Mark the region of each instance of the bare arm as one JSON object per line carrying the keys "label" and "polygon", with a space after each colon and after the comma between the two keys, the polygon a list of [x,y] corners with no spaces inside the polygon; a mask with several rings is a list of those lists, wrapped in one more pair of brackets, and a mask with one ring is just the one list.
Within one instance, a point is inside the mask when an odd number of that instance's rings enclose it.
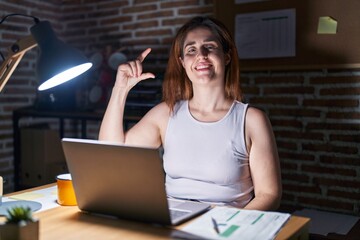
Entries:
{"label": "bare arm", "polygon": [[253,108],[249,108],[246,117],[246,128],[247,144],[249,151],[249,157],[251,174],[254,186],[255,198],[244,208],[248,209],[267,210],[275,210],[279,207],[282,191],[279,160],[276,144],[271,125],[266,115],[260,110]]}
{"label": "bare arm", "polygon": [[101,124],[100,129],[99,136],[99,140],[113,141],[115,142],[126,143],[126,138],[123,127],[123,118],[126,99],[129,91],[139,82],[145,79],[154,78],[154,74],[150,73],[143,73],[142,63],[151,50],[150,47],[143,52],[139,56],[136,60],[121,64],[118,68],[115,85],[114,85],[110,99]]}

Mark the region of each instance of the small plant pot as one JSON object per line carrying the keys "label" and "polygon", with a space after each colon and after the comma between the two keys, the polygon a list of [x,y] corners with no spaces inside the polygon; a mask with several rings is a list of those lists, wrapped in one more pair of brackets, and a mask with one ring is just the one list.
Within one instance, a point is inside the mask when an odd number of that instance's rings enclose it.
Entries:
{"label": "small plant pot", "polygon": [[34,220],[36,221],[32,221],[28,222],[22,221],[18,223],[8,223],[0,225],[0,239],[3,240],[38,240],[39,238],[39,220]]}

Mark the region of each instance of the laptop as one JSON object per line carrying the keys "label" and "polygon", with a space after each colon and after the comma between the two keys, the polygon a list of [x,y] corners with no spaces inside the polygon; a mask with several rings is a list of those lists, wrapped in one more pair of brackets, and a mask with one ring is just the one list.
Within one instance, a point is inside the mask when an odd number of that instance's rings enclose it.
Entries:
{"label": "laptop", "polygon": [[165,176],[163,168],[161,154],[159,149],[120,145],[112,143],[86,139],[62,138],[62,144],[68,168],[72,177],[73,185],[79,209],[85,212],[113,216],[120,218],[164,225],[177,225],[204,212],[210,208],[209,204],[192,201],[188,201],[176,199],[168,199],[165,188]]}

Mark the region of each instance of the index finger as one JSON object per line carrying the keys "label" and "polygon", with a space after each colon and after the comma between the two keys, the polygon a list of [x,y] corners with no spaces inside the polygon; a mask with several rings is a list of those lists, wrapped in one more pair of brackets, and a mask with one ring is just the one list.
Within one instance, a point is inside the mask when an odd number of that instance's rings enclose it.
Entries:
{"label": "index finger", "polygon": [[151,51],[151,48],[148,48],[142,52],[137,58],[140,62],[143,62],[144,60]]}

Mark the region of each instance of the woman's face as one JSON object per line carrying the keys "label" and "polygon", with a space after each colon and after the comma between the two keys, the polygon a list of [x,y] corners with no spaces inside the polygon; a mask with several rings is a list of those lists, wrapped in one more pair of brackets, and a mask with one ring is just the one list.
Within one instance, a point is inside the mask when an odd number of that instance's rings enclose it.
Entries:
{"label": "woman's face", "polygon": [[225,66],[230,62],[230,57],[228,54],[224,54],[222,47],[220,43],[216,38],[214,34],[207,28],[203,27],[198,27],[188,33],[185,39],[183,49],[183,58],[180,59],[189,79],[191,80],[193,84],[214,84],[223,83],[225,78]]}

